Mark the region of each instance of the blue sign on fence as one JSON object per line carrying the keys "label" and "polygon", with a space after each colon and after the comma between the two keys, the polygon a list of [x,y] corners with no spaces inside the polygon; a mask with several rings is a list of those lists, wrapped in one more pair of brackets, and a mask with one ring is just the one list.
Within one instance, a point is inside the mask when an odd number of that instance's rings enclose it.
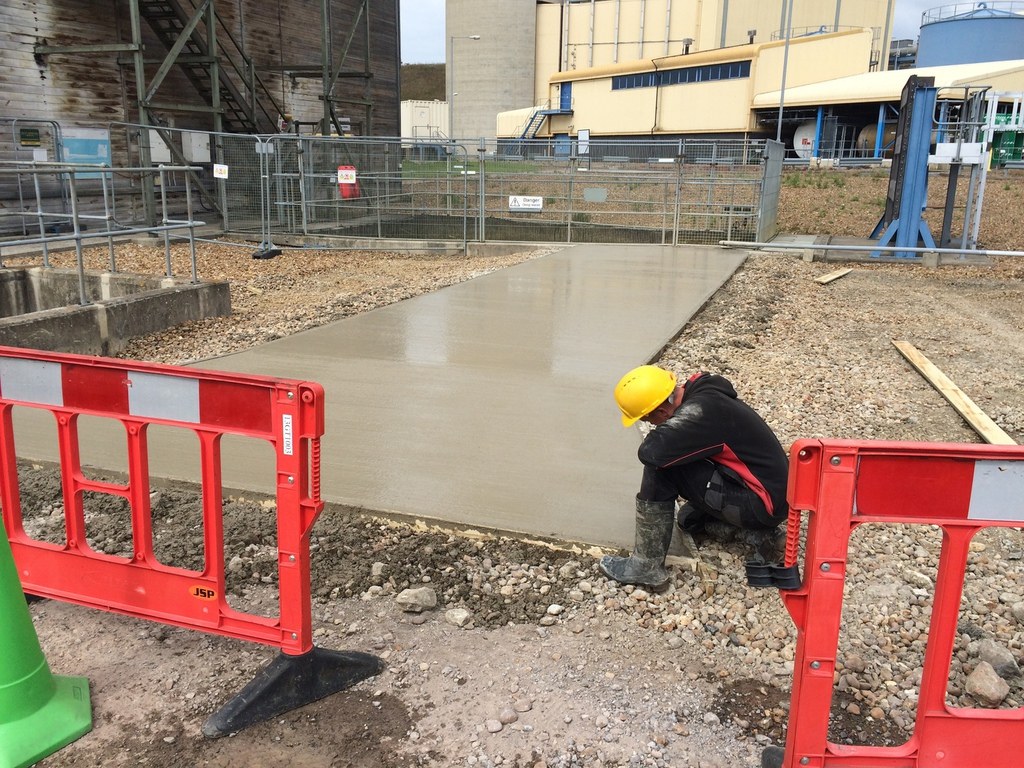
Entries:
{"label": "blue sign on fence", "polygon": [[[111,152],[109,134],[106,130],[98,129],[68,129],[64,131],[63,142],[63,161],[73,163],[110,166],[111,162]],[[76,173],[76,178],[99,178],[102,174],[96,173]]]}

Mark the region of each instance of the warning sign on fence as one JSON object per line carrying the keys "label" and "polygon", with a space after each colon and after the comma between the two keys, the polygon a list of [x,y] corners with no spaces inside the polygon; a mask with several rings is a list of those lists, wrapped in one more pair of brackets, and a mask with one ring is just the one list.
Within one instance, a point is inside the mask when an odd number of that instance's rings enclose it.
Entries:
{"label": "warning sign on fence", "polygon": [[543,197],[537,196],[509,196],[509,211],[541,211],[543,208]]}

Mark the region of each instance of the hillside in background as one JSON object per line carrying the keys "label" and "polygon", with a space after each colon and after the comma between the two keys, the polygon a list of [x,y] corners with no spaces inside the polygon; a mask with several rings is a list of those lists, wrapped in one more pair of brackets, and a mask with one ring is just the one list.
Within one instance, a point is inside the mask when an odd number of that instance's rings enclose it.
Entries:
{"label": "hillside in background", "polygon": [[400,70],[401,94],[401,101],[411,100],[442,101],[446,100],[445,66],[442,62],[435,64],[410,64],[402,65]]}

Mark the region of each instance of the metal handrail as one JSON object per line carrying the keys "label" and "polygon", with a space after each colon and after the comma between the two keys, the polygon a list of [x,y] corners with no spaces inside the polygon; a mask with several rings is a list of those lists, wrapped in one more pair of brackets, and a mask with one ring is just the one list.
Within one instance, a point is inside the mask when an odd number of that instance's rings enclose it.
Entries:
{"label": "metal handrail", "polygon": [[970,14],[974,11],[996,11],[1001,15],[1024,15],[1024,3],[1019,0],[987,0],[983,2],[954,3],[930,9],[922,13],[921,20],[921,26]]}
{"label": "metal handrail", "polygon": [[[8,161],[0,165],[0,176],[31,174],[34,180],[46,173],[67,176],[70,193],[72,232],[66,235],[45,233],[44,221],[49,217],[67,215],[44,212],[39,184],[34,184],[36,195],[36,211],[24,211],[21,215],[38,218],[40,236],[2,241],[0,249],[36,245],[43,245],[44,266],[49,267],[48,248],[51,243],[71,241],[75,244],[80,303],[85,306],[90,303],[86,294],[83,244],[88,239],[104,238],[108,241],[111,273],[117,271],[112,238],[138,234],[163,233],[165,250],[165,275],[173,278],[170,248],[170,235],[172,231],[187,230],[191,256],[191,281],[198,283],[195,228],[205,224],[191,218],[192,199],[189,178],[185,177],[188,220],[171,219],[167,214],[166,183],[160,183],[163,218],[161,224],[153,226],[110,228],[113,221],[107,187],[108,178],[117,173],[131,172],[157,174],[163,182],[167,173],[177,171],[193,171],[193,166],[170,166],[119,168],[90,164],[23,161]],[[103,191],[104,216],[80,213],[76,175],[82,172],[101,175]],[[104,231],[84,231],[82,221],[104,221],[108,224]],[[0,269],[5,266],[0,258]]]}
{"label": "metal handrail", "polygon": [[877,246],[873,244],[855,245],[827,244],[789,244],[773,242],[762,242],[721,240],[718,244],[724,247],[733,247],[758,249],[807,251],[849,251],[862,252],[866,251],[887,253],[898,252],[949,254],[983,256],[1024,256],[1024,251],[957,248],[896,246]]}

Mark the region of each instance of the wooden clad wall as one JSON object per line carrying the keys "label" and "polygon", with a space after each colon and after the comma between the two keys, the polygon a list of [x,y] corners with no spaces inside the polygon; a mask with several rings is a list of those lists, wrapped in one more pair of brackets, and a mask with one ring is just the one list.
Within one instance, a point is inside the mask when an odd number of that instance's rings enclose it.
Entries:
{"label": "wooden clad wall", "polygon": [[[0,4],[0,133],[0,149],[7,149],[10,120],[48,120],[66,126],[106,128],[111,122],[137,122],[134,67],[131,53],[70,53],[34,54],[35,45],[79,45],[131,42],[128,0],[8,0]],[[254,65],[276,100],[299,122],[317,122],[323,117],[321,77],[293,76],[281,69],[291,66],[320,67],[322,42],[321,3],[310,0],[214,0],[220,19]],[[334,89],[337,115],[349,118],[356,135],[398,136],[400,131],[398,0],[371,0],[365,4],[369,8],[370,56],[367,63],[366,15],[358,16],[364,0],[330,0],[335,71],[366,73],[367,77],[339,76]],[[191,83],[179,72],[172,72],[153,100],[198,105],[203,101]],[[212,113],[195,111],[157,114],[174,127],[209,130],[213,127]],[[167,52],[143,20],[148,85]],[[179,0],[191,12],[191,0]],[[340,57],[348,45],[348,53],[343,65]]]}
{"label": "wooden clad wall", "polygon": [[7,118],[26,118],[57,121],[77,125],[97,125],[125,118],[122,70],[117,64],[117,54],[98,54],[69,56],[38,56],[34,54],[34,45],[115,43],[120,40],[112,12],[114,3],[83,0],[40,1],[14,0],[0,4],[0,81],[0,114]]}

